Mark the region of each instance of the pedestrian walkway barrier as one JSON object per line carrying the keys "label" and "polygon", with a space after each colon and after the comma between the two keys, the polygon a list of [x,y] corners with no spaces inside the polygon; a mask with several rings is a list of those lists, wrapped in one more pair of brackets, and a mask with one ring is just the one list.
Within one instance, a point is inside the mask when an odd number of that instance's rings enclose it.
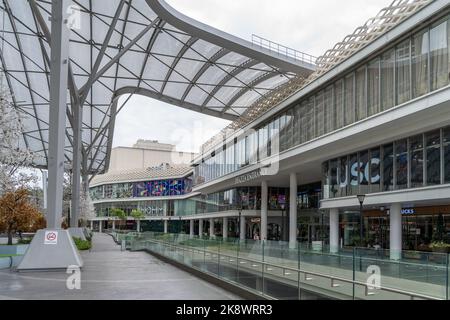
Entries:
{"label": "pedestrian walkway barrier", "polygon": [[402,259],[397,261],[391,260],[387,250],[372,250],[364,248],[353,248],[334,253],[329,253],[329,247],[323,245],[321,251],[313,250],[312,246],[299,244],[294,248],[289,247],[289,243],[274,241],[261,241],[232,239],[191,237],[183,234],[148,233],[130,233],[124,236],[128,244],[128,248],[133,251],[146,251],[160,255],[248,290],[273,299],[302,299],[312,293],[323,297],[336,299],[393,300],[448,300],[449,296],[449,258],[447,253],[422,253],[407,251],[402,253]]}

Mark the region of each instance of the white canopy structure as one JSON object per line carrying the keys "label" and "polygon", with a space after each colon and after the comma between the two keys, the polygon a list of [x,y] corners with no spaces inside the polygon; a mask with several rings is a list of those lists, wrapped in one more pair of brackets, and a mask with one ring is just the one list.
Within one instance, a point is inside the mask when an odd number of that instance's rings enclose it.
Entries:
{"label": "white canopy structure", "polygon": [[[71,29],[69,55],[69,83],[70,97],[66,113],[65,164],[67,170],[72,168],[73,151],[76,138],[73,133],[77,116],[81,117],[83,172],[91,174],[101,173],[107,169],[114,128],[115,117],[124,105],[118,105],[118,98],[123,95],[138,94],[154,98],[183,108],[234,121],[256,100],[269,93],[296,76],[306,77],[315,70],[314,57],[268,42],[251,42],[245,41],[193,20],[176,11],[162,0],[68,0],[67,17]],[[35,166],[46,169],[48,162],[50,98],[50,52],[52,1],[44,0],[3,0],[0,5],[1,11],[1,64],[6,81],[13,95],[15,104],[24,116],[25,131],[21,144],[31,149],[37,156]],[[83,106],[77,111],[77,105]]]}

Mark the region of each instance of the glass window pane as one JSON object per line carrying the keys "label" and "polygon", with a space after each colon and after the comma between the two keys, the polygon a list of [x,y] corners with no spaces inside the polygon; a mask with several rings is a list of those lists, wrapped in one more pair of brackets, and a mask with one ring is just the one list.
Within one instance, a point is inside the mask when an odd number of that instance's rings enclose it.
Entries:
{"label": "glass window pane", "polygon": [[287,130],[287,119],[286,114],[282,114],[284,115],[281,115],[279,125],[280,125],[279,129],[280,135],[280,150],[281,152],[286,150],[287,142],[287,133],[286,128]]}
{"label": "glass window pane", "polygon": [[324,133],[324,122],[325,118],[324,111],[324,93],[322,90],[315,98],[315,120],[316,118],[315,126],[316,130],[315,131],[315,136],[318,137],[323,135]]}
{"label": "glass window pane", "polygon": [[370,192],[374,193],[379,192],[380,192],[381,174],[380,169],[382,168],[380,167],[381,161],[380,156],[381,156],[380,152],[380,148],[375,148],[377,149],[372,149],[370,152],[370,161],[368,165],[368,169],[366,169],[366,175],[368,175],[370,184]]}
{"label": "glass window pane", "polygon": [[363,151],[359,153],[359,182],[360,184],[359,193],[365,194],[369,193],[369,167],[370,169],[369,162],[369,152],[367,151]]}
{"label": "glass window pane", "polygon": [[369,116],[376,114],[380,111],[380,87],[379,89],[380,83],[380,63],[379,58],[369,63],[368,68],[368,106]]}
{"label": "glass window pane", "polygon": [[413,36],[412,43],[412,66],[413,98],[421,96],[428,93],[428,71],[428,56],[429,48],[428,50],[429,42],[428,31],[424,30]]}
{"label": "glass window pane", "polygon": [[395,51],[391,50],[382,55],[381,62],[381,103],[383,111],[393,107],[394,105],[394,78],[395,56]]}
{"label": "glass window pane", "polygon": [[349,182],[348,184],[349,178],[348,161],[347,157],[344,157],[340,159],[339,175],[339,190],[340,192],[338,196],[343,197],[347,196],[347,190],[349,186]]}
{"label": "glass window pane", "polygon": [[314,99],[313,97],[309,99],[307,103],[305,113],[306,111],[306,141],[311,141],[314,137]]}
{"label": "glass window pane", "polygon": [[357,120],[361,120],[367,117],[367,110],[366,87],[366,68],[364,67],[359,69],[356,72],[356,104]]}
{"label": "glass window pane", "polygon": [[394,189],[394,161],[393,148],[393,144],[390,144],[383,146],[383,191],[390,191]]}
{"label": "glass window pane", "polygon": [[358,183],[359,175],[359,167],[358,158],[357,154],[354,154],[349,157],[350,173],[350,184],[348,192],[348,195],[357,195],[359,192],[359,181]]}
{"label": "glass window pane", "polygon": [[335,198],[338,194],[338,188],[337,184],[338,176],[338,161],[336,160],[331,160],[330,163],[330,197]]}
{"label": "glass window pane", "polygon": [[300,105],[296,105],[294,109],[294,122],[293,126],[294,134],[294,140],[293,144],[296,146],[300,144],[301,144],[301,110]]}
{"label": "glass window pane", "polygon": [[294,129],[294,116],[295,116],[293,107],[292,109],[291,107],[287,112],[286,117],[286,128],[287,138],[286,145],[286,149],[289,149],[293,147],[294,141],[294,134],[295,136]]}
{"label": "glass window pane", "polygon": [[397,189],[406,189],[408,185],[408,162],[407,143],[407,139],[396,142],[395,146],[396,162],[396,173],[397,181],[396,185]]}
{"label": "glass window pane", "polygon": [[433,27],[430,31],[430,45],[431,67],[431,90],[435,90],[441,88],[445,86],[449,83],[449,52],[448,47],[449,35],[448,34],[449,30],[448,21],[446,20]]}
{"label": "glass window pane", "polygon": [[448,127],[443,130],[444,156],[444,177],[445,183],[450,183],[450,127]]}
{"label": "glass window pane", "polygon": [[427,164],[426,163],[427,173],[427,185],[436,185],[440,184],[441,180],[440,174],[441,172],[440,151],[440,130],[435,131],[426,134],[425,137],[427,145],[427,156],[426,160]]}
{"label": "glass window pane", "polygon": [[333,97],[333,86],[326,88],[325,93],[324,102],[325,114],[324,116],[325,118],[324,122],[325,126],[324,133],[328,133],[334,130],[334,118]]}
{"label": "glass window pane", "polygon": [[341,80],[336,82],[334,87],[335,99],[335,129],[343,128],[344,124],[344,105],[343,80]]}
{"label": "glass window pane", "polygon": [[324,199],[328,199],[333,196],[332,192],[330,195],[330,176],[329,163],[328,161],[322,164],[322,184],[324,193],[323,195]]}
{"label": "glass window pane", "polygon": [[347,125],[351,124],[355,122],[355,118],[354,97],[354,77],[352,73],[351,75],[347,76],[345,80],[345,125]]}
{"label": "glass window pane", "polygon": [[420,135],[410,138],[411,158],[411,187],[413,188],[422,187],[423,185],[423,135]]}
{"label": "glass window pane", "polygon": [[300,138],[300,143],[305,143],[307,140],[308,142],[308,124],[307,119],[308,121],[307,115],[307,111],[308,105],[307,101],[303,101],[301,104],[300,109],[300,129],[301,133]]}
{"label": "glass window pane", "polygon": [[397,91],[397,103],[402,104],[410,99],[411,95],[411,85],[410,62],[410,40],[408,40],[399,45],[396,50],[396,65],[397,67],[396,71]]}

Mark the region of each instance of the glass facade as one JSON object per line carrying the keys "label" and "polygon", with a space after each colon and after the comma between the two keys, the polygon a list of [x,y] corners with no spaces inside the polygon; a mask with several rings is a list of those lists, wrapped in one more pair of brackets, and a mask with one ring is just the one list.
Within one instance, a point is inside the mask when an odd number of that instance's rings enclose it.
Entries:
{"label": "glass facade", "polygon": [[[450,65],[449,43],[450,39],[450,21],[448,16],[426,27],[394,46],[389,47],[362,66],[356,68],[331,84],[304,98],[256,128],[246,133],[224,148],[220,145],[215,152],[205,156],[194,172],[196,185],[208,182],[257,162],[280,151],[284,151],[383,111],[449,85]],[[408,168],[411,164],[417,171],[421,153],[420,148],[415,151],[415,158],[411,158],[406,152],[410,146],[398,142],[392,151],[393,168],[395,168],[396,188],[408,188]],[[353,193],[354,186],[365,186],[364,174],[358,175],[358,157],[347,160],[352,161],[348,177],[350,181],[347,192]],[[387,180],[381,183],[384,189],[392,189],[393,183],[387,175]],[[435,172],[427,172],[427,183],[433,183],[430,179],[436,179]],[[433,161],[433,148],[422,151],[429,154],[429,160]]]}
{"label": "glass facade", "polygon": [[[241,187],[210,194],[197,196],[191,199],[196,203],[195,214],[200,214],[220,212],[235,210],[261,210],[261,187]],[[297,204],[298,208],[302,210],[307,209],[318,209],[321,196],[321,184],[317,183],[298,187]],[[273,211],[286,211],[289,206],[289,188],[268,187],[268,210]]]}
{"label": "glass facade", "polygon": [[142,198],[152,197],[175,196],[184,195],[192,191],[192,177],[186,177],[186,178],[151,181],[143,182],[135,182],[123,183],[109,184],[92,187],[90,189],[90,195],[92,200],[117,199]]}
{"label": "glass facade", "polygon": [[334,198],[387,191],[430,186],[450,183],[450,127],[447,127],[393,142],[370,150],[363,150],[357,153],[328,161],[322,165],[324,198]]}

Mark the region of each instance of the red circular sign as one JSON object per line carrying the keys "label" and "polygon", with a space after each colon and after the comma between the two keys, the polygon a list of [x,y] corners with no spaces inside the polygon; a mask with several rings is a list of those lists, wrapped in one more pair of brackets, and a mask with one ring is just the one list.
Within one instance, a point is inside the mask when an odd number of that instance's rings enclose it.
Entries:
{"label": "red circular sign", "polygon": [[47,234],[47,239],[48,241],[52,241],[56,240],[57,235],[55,234],[57,233],[52,232]]}

